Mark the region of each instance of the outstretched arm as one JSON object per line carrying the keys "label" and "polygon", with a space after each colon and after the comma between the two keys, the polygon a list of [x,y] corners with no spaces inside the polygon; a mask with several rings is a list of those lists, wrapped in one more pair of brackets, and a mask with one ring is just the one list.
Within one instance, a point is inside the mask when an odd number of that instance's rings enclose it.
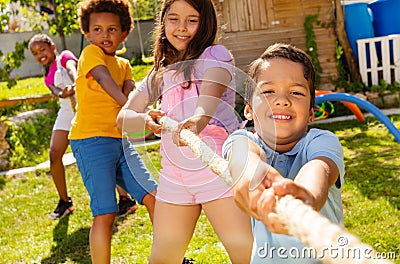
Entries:
{"label": "outstretched arm", "polygon": [[264,161],[266,160],[264,151],[255,143],[246,137],[244,136],[234,136],[233,138],[231,151],[228,155],[229,166],[229,170],[234,182],[233,189],[235,201],[239,207],[245,212],[259,221],[264,213],[259,205],[259,201],[265,190],[271,187],[272,183],[283,179],[283,177],[271,166]]}
{"label": "outstretched arm", "polygon": [[165,115],[165,113],[161,111],[154,109],[148,109],[149,99],[148,95],[146,93],[136,90],[134,90],[129,96],[128,100],[119,113],[116,120],[118,128],[124,131],[129,132],[137,132],[142,131],[148,129],[157,134],[160,134],[161,130],[161,126],[162,125],[158,124],[157,118]]}
{"label": "outstretched arm", "polygon": [[73,95],[74,93],[75,95],[75,81],[77,77],[77,64],[75,60],[71,59],[68,59],[66,63],[66,70],[70,78],[70,79],[74,81],[74,83],[65,87],[59,87],[60,89],[58,92],[58,97],[63,98],[65,98]]}

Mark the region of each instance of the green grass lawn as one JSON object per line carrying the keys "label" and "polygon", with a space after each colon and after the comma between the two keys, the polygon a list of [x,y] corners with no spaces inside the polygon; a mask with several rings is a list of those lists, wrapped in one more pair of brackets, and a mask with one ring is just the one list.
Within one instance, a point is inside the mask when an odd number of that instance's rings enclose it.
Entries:
{"label": "green grass lawn", "polygon": [[[11,178],[0,177],[0,201],[2,205],[0,213],[0,249],[1,263],[90,263],[88,236],[92,219],[89,207],[89,199],[75,165],[67,166],[67,183],[70,193],[77,208],[73,214],[59,221],[53,221],[48,218],[48,213],[53,210],[58,198],[47,169],[15,176]],[[400,263],[400,146],[384,126],[373,118],[367,118],[366,122],[349,121],[318,125],[318,127],[330,129],[338,136],[344,148],[346,169],[345,184],[343,190],[343,198],[345,217],[345,226],[348,231],[360,237],[362,241],[375,247],[376,251],[386,254],[397,253],[397,260],[391,259],[396,263]],[[112,242],[112,263],[146,263],[151,250],[152,232],[151,224],[144,207],[141,206],[135,214],[130,215],[123,221],[117,224],[118,231],[114,234]],[[199,221],[186,255],[196,260],[195,264],[202,263],[229,263],[227,255],[203,214]],[[148,166],[156,176],[160,165],[160,157],[158,153],[158,145],[138,149]],[[395,125],[400,129],[400,116],[391,116]]]}
{"label": "green grass lawn", "polygon": [[[58,198],[52,181],[47,170],[43,170],[16,176],[11,178],[0,177],[0,201],[3,205],[0,214],[1,227],[0,250],[1,259],[0,263],[90,263],[90,257],[88,239],[89,231],[92,219],[89,206],[89,199],[76,166],[72,165],[67,167],[67,183],[70,193],[77,208],[73,214],[58,221],[48,219],[48,213],[53,210]],[[130,215],[116,225],[118,231],[114,234],[112,242],[112,263],[146,263],[151,250],[152,236],[152,228],[145,208],[141,205],[135,214]],[[202,214],[186,256],[195,258],[197,263],[229,263],[228,257],[205,217],[206,215]],[[159,144],[145,148],[139,148],[148,167],[156,175],[160,157],[158,153]]]}

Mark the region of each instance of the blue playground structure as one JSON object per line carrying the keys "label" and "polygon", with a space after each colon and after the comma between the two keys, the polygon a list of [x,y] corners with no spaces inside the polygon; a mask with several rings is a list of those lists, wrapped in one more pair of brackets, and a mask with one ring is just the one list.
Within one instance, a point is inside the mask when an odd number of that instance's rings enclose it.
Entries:
{"label": "blue playground structure", "polygon": [[330,93],[317,96],[315,100],[317,105],[327,101],[343,101],[353,103],[374,115],[380,122],[384,124],[393,135],[396,141],[400,143],[400,132],[394,125],[386,115],[378,108],[374,105],[367,101],[361,98],[345,93]]}

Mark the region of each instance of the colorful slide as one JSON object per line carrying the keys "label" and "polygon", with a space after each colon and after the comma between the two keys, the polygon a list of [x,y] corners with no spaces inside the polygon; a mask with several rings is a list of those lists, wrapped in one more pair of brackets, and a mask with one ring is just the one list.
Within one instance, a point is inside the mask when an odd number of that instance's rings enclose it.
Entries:
{"label": "colorful slide", "polygon": [[[361,111],[357,105],[355,104],[344,101],[339,101],[343,104],[350,110],[352,111],[352,112],[356,117],[358,121],[365,121],[365,119]],[[324,94],[331,94],[336,92],[334,92],[320,90],[316,90],[316,97],[317,97]]]}
{"label": "colorful slide", "polygon": [[386,115],[378,108],[374,105],[367,101],[361,98],[345,93],[327,93],[316,96],[316,105],[328,101],[338,101],[352,103],[366,110],[375,116],[380,122],[384,124],[393,135],[396,141],[400,143],[400,132],[394,125]]}

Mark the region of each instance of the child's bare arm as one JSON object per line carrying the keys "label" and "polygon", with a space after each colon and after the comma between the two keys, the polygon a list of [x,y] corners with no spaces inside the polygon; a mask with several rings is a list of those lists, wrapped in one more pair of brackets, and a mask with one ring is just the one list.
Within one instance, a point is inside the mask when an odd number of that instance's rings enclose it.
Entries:
{"label": "child's bare arm", "polygon": [[148,94],[138,91],[139,90],[134,90],[129,96],[128,100],[119,113],[116,120],[118,128],[125,131],[130,132],[135,132],[142,131],[146,129],[149,129],[155,133],[159,134],[161,130],[161,125],[157,123],[157,117],[163,116],[166,114],[163,112],[155,109],[149,110],[147,109],[149,100]]}
{"label": "child's bare arm", "polygon": [[52,84],[47,87],[50,89],[51,93],[57,97],[60,97],[60,93],[62,93],[62,89]]}
{"label": "child's bare arm", "polygon": [[123,94],[127,97],[129,96],[130,92],[131,92],[136,88],[134,80],[125,80],[122,88]]}
{"label": "child's bare arm", "polygon": [[179,139],[179,134],[182,129],[188,129],[192,131],[196,134],[199,134],[206,126],[215,113],[220,102],[222,96],[230,82],[232,77],[230,73],[224,68],[215,67],[207,70],[204,75],[200,89],[199,96],[196,107],[193,117],[190,118],[182,122],[178,125],[178,129],[173,133],[173,138],[174,142],[181,146],[185,145],[183,141]]}
{"label": "child's bare arm", "polygon": [[260,220],[263,214],[259,205],[259,200],[264,191],[272,186],[272,183],[284,179],[275,169],[265,162],[265,154],[263,150],[252,141],[243,136],[238,136],[233,138],[232,148],[228,156],[230,173],[234,181],[233,190],[236,203],[242,210],[256,219]]}
{"label": "child's bare arm", "polygon": [[71,79],[71,80],[75,81],[77,78],[77,62],[75,60],[71,59],[68,59],[66,63],[66,68],[67,72]]}
{"label": "child's bare arm", "polygon": [[330,159],[326,157],[321,156],[314,159],[305,164],[299,172],[295,179],[295,183],[303,186],[313,195],[313,200],[305,201],[309,204],[316,210],[318,211],[322,208],[325,203],[328,196],[328,191],[331,186],[335,183],[339,176],[339,170],[336,164]]}
{"label": "child's bare arm", "polygon": [[[71,80],[75,81],[77,77],[77,64],[75,60],[71,59],[70,59],[66,61],[66,70]],[[75,82],[74,84],[65,86],[66,87],[58,87],[59,89],[58,93],[58,97],[63,98],[65,98],[73,95],[74,93],[75,95]]]}
{"label": "child's bare arm", "polygon": [[119,88],[116,83],[112,78],[108,70],[105,66],[101,65],[94,67],[90,72],[93,77],[102,87],[119,105],[123,106],[127,100],[127,98],[122,92]]}

